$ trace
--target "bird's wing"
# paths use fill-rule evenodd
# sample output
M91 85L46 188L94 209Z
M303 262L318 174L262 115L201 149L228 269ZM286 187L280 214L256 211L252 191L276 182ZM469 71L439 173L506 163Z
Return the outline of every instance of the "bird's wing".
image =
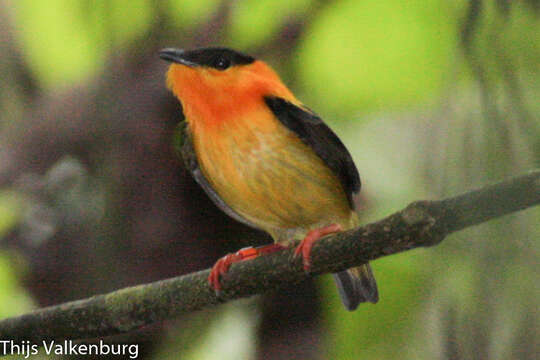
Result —
M347 196L351 208L355 210L355 199L360 192L361 184L358 172L350 154L344 145L334 132L326 125L320 117L306 108L299 107L280 97L268 96L264 98L267 105L278 119L283 124L300 138L303 143L309 146L338 177Z
M182 158L187 169L189 170L196 181L203 189L212 201L224 212L231 217L238 221L254 228L258 228L257 226L246 219L236 212L228 205L225 202L212 187L200 169L196 154L193 145L191 133L189 129L189 125L186 121L182 121L177 126L174 137L174 148Z

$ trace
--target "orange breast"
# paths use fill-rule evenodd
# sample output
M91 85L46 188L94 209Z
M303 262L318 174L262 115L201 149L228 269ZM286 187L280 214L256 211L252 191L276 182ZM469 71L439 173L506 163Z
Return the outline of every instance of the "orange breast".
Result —
M251 222L273 235L276 240L282 242L291 239L283 239L292 232L302 236L310 229L336 222L347 228L356 225L356 217L350 208L342 186L338 179L316 154L278 121L269 110L262 109L209 129L200 129L194 133L194 144L200 166L205 176L219 195L231 208Z

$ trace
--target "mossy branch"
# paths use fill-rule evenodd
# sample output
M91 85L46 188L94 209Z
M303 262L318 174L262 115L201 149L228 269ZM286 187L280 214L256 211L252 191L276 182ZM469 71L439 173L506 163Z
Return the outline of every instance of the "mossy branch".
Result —
M143 326L234 299L259 294L287 283L297 283L309 276L303 271L300 259L292 260L292 249L234 264L222 282L223 291L219 299L207 284L208 270L143 285L126 288L106 294L41 309L21 316L0 320L0 339L36 342L45 340L81 339L107 336L127 332ZM437 201L420 201L412 203L404 209L377 222L322 239L314 246L312 254L312 275L336 272L382 257L418 247L438 244L448 234L479 223L536 205L540 204L540 171L536 170L520 176L455 197Z

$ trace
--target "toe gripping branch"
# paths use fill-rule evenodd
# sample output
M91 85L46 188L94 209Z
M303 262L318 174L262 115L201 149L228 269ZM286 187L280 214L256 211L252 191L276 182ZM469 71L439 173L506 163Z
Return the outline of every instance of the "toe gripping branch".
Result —
M304 269L307 272L309 272L311 265L311 251L316 241L325 236L330 234L335 233L342 231L341 225L337 224L332 224L327 226L309 231L305 237L296 248L294 252L294 257L302 256Z
M221 291L221 287L220 278L227 273L231 265L234 263L253 259L261 255L272 253L280 250L284 248L282 245L276 244L271 244L255 248L251 247L244 248L234 253L228 254L217 261L212 268L208 278L209 283L218 295Z

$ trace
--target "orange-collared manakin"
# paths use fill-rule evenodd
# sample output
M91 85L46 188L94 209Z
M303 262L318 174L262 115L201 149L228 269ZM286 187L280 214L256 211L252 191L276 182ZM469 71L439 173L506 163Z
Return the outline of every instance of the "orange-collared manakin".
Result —
M276 243L265 247L245 249L221 258L214 266L209 277L210 284L216 291L220 291L220 276L224 275L232 263L276 250L302 240L294 253L302 256L305 269L309 269L311 247L316 240L327 234L353 228L360 223L354 206L361 187L359 175L350 154L337 136L316 114L301 103L283 83L275 72L264 62L230 49L214 47L188 51L170 48L160 51L160 58L172 62L167 74L167 85L181 102L186 121L178 125L183 137L180 151L185 163L196 180L219 208L236 220L269 233ZM370 267L366 265L334 274L343 303L347 309L353 310L362 302L368 301L374 303L378 301L377 286Z

